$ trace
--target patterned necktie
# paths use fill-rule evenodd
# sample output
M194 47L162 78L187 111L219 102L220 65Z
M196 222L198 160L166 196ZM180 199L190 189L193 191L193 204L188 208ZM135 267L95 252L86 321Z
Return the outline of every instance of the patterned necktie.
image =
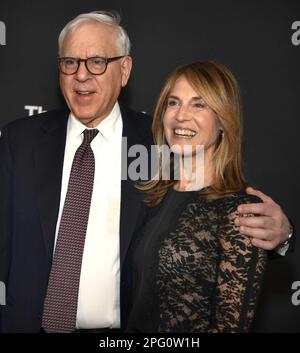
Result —
M90 144L99 131L95 129L84 131L84 140L77 150L75 154L70 175L68 187L59 229L55 251L52 264L44 307L42 326L46 332L73 332L76 328L76 322L78 294L81 266L86 233L88 221L93 188L95 164L94 155L92 150Z

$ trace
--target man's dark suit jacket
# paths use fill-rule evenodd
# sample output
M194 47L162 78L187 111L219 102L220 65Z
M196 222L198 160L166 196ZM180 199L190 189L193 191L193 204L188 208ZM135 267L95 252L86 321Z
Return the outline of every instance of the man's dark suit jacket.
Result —
M36 116L15 121L3 128L0 141L0 281L5 282L7 291L7 301L5 306L0 306L0 332L40 332L43 306L52 259L56 225L60 201L61 184L68 115L69 111L51 111ZM127 278L128 274L122 271L123 262L134 230L140 227L146 216L147 209L142 200L142 194L135 189L132 181L126 180L121 182L120 248L121 278L121 321L126 320L127 304L126 296ZM135 144L141 144L149 148L152 142L151 135L151 117L121 107L123 122L123 136L127 136L127 148Z

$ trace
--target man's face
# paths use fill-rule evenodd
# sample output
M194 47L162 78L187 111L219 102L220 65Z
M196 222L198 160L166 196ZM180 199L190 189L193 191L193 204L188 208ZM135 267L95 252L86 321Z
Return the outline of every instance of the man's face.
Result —
M132 64L131 58L127 56L116 61L109 63L105 73L101 75L94 75L88 72L85 65L82 61L77 72L72 75L67 75L60 73L60 84L63 95L69 108L76 118L89 127L95 127L104 119L108 116L117 100L120 93L121 87L125 86L129 78ZM76 29L67 34L63 43L60 57L71 57L84 59L97 56L108 58L121 55L116 42L116 30L112 27L108 25L100 23L84 23Z

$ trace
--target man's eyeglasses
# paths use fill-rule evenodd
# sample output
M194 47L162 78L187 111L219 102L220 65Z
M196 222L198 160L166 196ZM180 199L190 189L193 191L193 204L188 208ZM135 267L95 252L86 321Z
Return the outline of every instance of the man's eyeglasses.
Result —
M60 71L64 74L71 75L75 74L78 70L81 62L84 62L87 70L94 75L100 75L104 74L106 70L109 63L120 59L124 57L124 56L110 57L112 58L96 57L91 57L86 59L82 59L70 57L63 57L58 59Z

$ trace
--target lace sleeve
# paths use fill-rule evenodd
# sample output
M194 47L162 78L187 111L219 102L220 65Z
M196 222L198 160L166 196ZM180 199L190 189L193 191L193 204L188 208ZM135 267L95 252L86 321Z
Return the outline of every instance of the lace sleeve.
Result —
M238 229L234 224L234 219L238 216L237 209L238 204L253 202L253 198L244 197L226 205L219 230L219 243L220 259L217 277L217 281L214 298L211 325L210 332L248 332L254 316L257 300L266 263L267 252L252 245L250 239L246 236L239 233Z

